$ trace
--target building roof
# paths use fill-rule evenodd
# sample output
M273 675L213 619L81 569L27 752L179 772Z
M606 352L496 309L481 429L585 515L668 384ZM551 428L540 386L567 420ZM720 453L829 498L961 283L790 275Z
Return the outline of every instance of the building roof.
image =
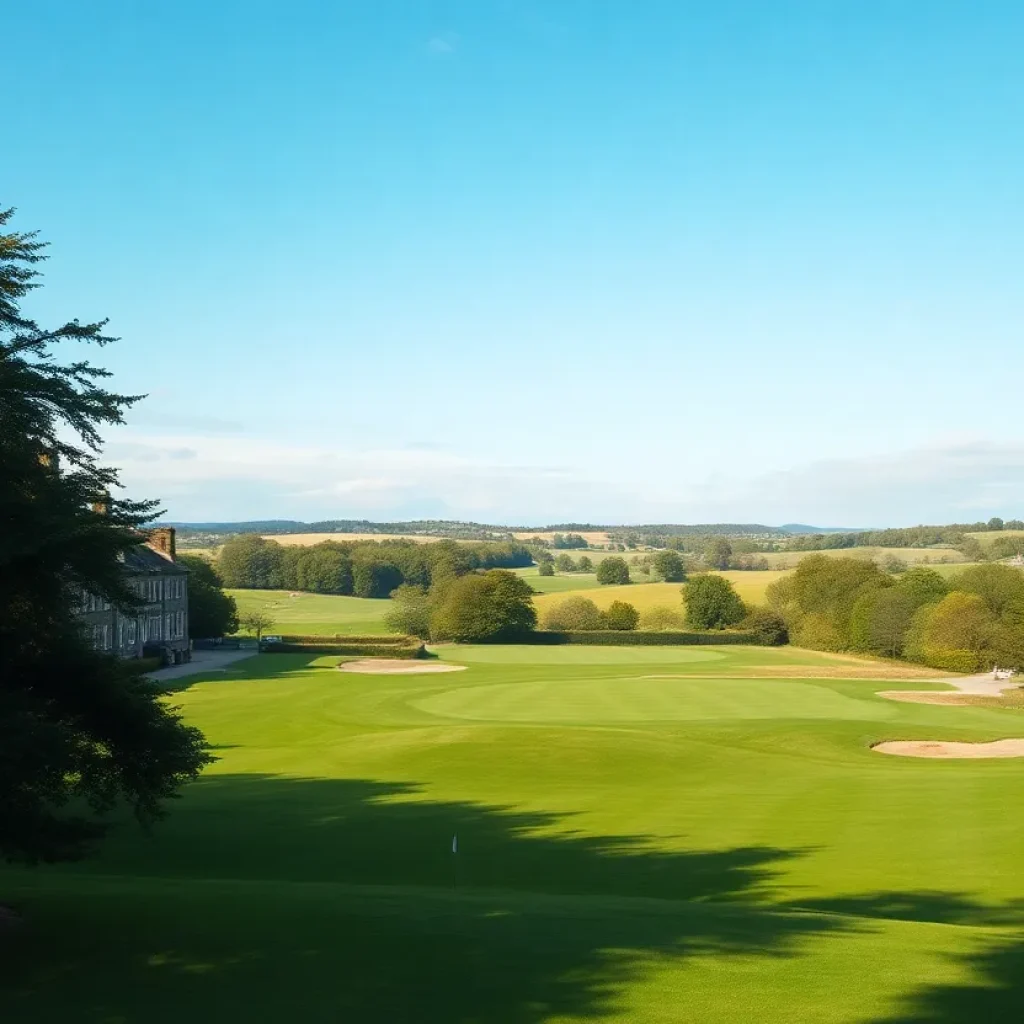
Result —
M160 574L187 575L188 571L185 567L177 564L146 545L140 545L125 552L122 560L126 572L136 574L156 575Z

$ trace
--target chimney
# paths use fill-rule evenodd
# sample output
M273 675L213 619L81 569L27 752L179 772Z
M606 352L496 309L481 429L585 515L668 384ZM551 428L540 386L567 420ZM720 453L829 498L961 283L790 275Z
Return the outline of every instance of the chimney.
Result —
M149 531L148 545L164 557L171 561L175 561L176 551L176 530L172 527L161 527Z

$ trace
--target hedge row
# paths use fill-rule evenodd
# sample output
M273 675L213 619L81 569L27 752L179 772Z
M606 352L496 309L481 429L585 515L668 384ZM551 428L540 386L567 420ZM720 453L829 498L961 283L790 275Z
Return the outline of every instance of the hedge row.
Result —
M418 638L400 634L372 635L352 635L336 633L336 634L300 635L282 634L282 642L290 644L311 644L336 643L351 644L370 644L380 646L399 646L417 644L421 642Z
M366 657L383 657L395 659L413 659L425 656L425 649L422 643L402 646L389 644L353 643L340 643L322 639L320 643L289 643L285 642L268 645L262 649L262 653L284 653L338 655Z
M539 631L532 633L525 643L557 645L572 644L604 646L663 646L686 645L758 645L759 641L754 633L749 631L686 632L678 631L651 632L603 630L599 631L573 632Z

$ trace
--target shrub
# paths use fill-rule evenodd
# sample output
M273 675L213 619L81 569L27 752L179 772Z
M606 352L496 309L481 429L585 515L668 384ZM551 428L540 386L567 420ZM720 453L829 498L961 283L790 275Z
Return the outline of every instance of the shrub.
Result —
M756 643L767 646L778 646L787 644L789 639L788 631L785 621L779 614L767 608L753 608L743 622L743 627L754 635Z
M602 615L595 603L591 600L580 596L575 596L558 603L548 610L544 617L544 629L569 632L576 631L596 630L602 628Z
M600 617L605 629L616 631L628 631L636 629L639 619L639 614L634 606L628 602L614 601Z
M576 571L576 565L570 555L564 553L557 556L555 560L554 567L557 572L568 573Z
M604 585L622 585L631 583L629 568L624 558L614 557L605 558L598 566L596 577L599 584Z
M538 564L538 575L542 577L551 577L555 575L554 561L546 559L540 561Z
M681 610L676 610L664 605L659 605L647 609L640 615L639 624L639 629L656 631L669 630L682 630L685 624L684 616Z
M584 573L588 573L593 571L593 564L591 559L588 556L584 555L579 558L577 565L577 571Z

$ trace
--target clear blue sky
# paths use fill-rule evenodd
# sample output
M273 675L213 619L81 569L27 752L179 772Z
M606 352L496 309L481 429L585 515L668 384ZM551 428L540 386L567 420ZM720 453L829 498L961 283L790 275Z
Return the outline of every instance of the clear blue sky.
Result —
M6 82L0 200L52 243L45 284L30 305L41 318L108 316L122 343L101 353L122 389L151 394L108 449L134 494L162 496L172 519L454 516L499 521L798 521L852 526L1024 515L1024 4L1007 2L465 0L336 2L36 0L5 6L2 31Z

